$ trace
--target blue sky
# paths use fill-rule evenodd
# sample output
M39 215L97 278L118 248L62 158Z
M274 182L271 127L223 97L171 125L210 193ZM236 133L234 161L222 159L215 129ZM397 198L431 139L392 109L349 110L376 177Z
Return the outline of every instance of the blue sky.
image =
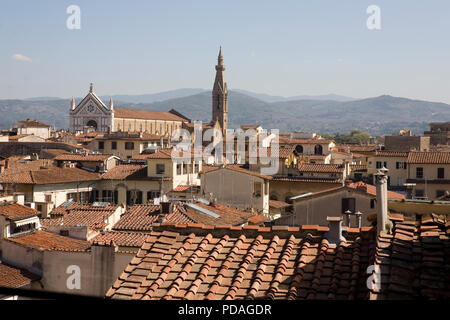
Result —
M212 88L218 49L221 44L227 69L226 74L229 87L276 95L315 95L333 93L360 98L385 94L450 103L450 43L447 38L450 30L450 1L363 1L250 0L108 1L89 0L83 1L44 1L1 0L0 8L0 98L20 98L42 96L70 97L84 96L93 81L99 95L153 93L180 88ZM81 30L66 29L67 8L71 3L81 7ZM366 8L373 3L381 8L381 30L368 30ZM16 53L29 58L16 60L12 58Z

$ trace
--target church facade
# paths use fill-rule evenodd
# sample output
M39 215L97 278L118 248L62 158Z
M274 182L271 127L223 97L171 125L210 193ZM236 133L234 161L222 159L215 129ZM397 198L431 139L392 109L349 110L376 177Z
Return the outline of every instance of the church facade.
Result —
M72 98L69 119L69 127L71 132L80 131L84 132L89 128L99 132L143 132L165 136L169 136L174 131L179 128L193 128L190 119L184 116L173 109L167 112L129 109L121 108L114 108L114 104L111 98L107 106L95 93L91 83L89 92L77 106ZM225 69L223 61L222 51L220 48L216 70L216 74L212 92L212 118L210 123L205 125L205 128L209 127L213 127L221 130L224 135L228 127L228 91L224 73Z
M83 100L76 106L73 98L70 111L70 131L84 131L88 128L92 128L96 131L101 132L115 132L119 131L136 132L145 132L165 136L169 135L175 130L182 127L183 122L190 122L190 120L174 110L167 112L115 108L111 98L107 107L94 92L92 83L89 92Z

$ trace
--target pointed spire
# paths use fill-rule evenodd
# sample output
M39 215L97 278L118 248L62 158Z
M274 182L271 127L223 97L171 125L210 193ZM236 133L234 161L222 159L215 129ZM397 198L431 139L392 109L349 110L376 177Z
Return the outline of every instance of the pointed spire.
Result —
M71 110L74 110L75 108L75 100L76 99L72 98L71 103Z
M90 91L88 92L93 93L93 83L90 83Z
M218 65L223 65L223 58L221 46L220 47L218 58Z
M110 99L109 106L110 110L113 110L113 101L111 97Z

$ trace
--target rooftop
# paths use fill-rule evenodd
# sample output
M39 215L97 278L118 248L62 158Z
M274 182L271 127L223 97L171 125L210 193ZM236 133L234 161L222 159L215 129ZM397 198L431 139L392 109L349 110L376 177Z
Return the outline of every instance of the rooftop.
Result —
M364 279L370 256L374 249L371 245L371 227L351 233L347 242L343 242L337 246L329 243L324 236L328 228L315 226L259 228L255 226L239 227L210 227L201 225L173 226L161 225L152 231L139 251L122 274L107 292L107 297L117 299L270 299L364 299L368 297L368 290Z
M101 233L91 240L91 243L95 243L99 245L106 244L113 242L115 245L123 247L136 247L140 248L144 243L146 238L147 238L148 234L140 232L135 232L113 231L106 231Z
M74 226L83 225L93 230L103 230L107 225L104 220L114 214L119 206L109 204L103 207L99 207L91 205L74 203L67 207L60 206L51 212L52 218L43 218L40 220L43 228L62 225L67 226Z
M15 243L28 248L35 249L41 251L49 251L53 250L58 251L84 251L90 247L89 242L81 240L79 240L40 230L37 230L32 232L14 237L4 238L3 241L7 241Z
M345 169L346 168L342 165L338 164L313 164L299 163L298 166L298 170L301 172L312 172L331 173L342 173Z
M47 168L41 168L34 170L11 173L4 174L0 176L0 182L3 183L35 184L43 184L62 183L84 181L92 181L100 179L100 174L91 172L77 168L69 168L49 167Z
M125 213L121 217L119 221L113 228L114 230L131 231L150 231L153 224L160 220L164 219L167 221L177 223L190 223L194 221L184 214L184 213L177 209L168 214L160 214L161 206L159 205L150 205L135 205L128 207Z
M104 161L109 158L113 156L114 155L106 154L86 154L88 155L78 154L66 153L64 154L60 154L55 157L54 160L59 161L76 161L95 162Z
M410 152L407 159L407 163L414 164L450 164L450 152L419 152L414 151Z
M19 288L30 284L31 282L39 279L40 277L24 269L22 269L12 266L6 264L0 261L0 287L15 288Z
M1 203L0 201L0 215L5 217L8 219L19 219L28 217L33 216L38 214L38 211L32 208L15 203Z
M157 120L176 121L180 121L185 122L187 120L173 113L169 112L154 111L142 110L130 109L114 108L114 114L115 118L143 119L146 120Z
M36 120L32 120L26 119L28 120L22 120L18 121L18 124L27 127L36 127L51 128L49 127L51 126L44 123L40 122Z

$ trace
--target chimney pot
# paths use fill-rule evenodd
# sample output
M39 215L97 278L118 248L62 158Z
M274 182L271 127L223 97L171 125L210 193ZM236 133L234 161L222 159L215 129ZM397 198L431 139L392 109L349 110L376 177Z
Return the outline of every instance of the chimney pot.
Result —
M345 213L346 217L346 224L349 228L350 226L350 215L353 213L349 210L348 209Z
M355 214L357 219L356 218L357 222L357 228L361 228L362 226L362 213L359 211L358 210Z
M343 241L345 242L346 240L342 235L342 217L331 217L327 216L327 220L329 224L329 230L325 235L328 241L332 244L338 244Z
M387 182L388 178L387 174L388 170L384 167L380 169L374 174L376 182L376 187L377 209L377 229L378 235L382 231L386 231L388 223L388 212L387 189Z

